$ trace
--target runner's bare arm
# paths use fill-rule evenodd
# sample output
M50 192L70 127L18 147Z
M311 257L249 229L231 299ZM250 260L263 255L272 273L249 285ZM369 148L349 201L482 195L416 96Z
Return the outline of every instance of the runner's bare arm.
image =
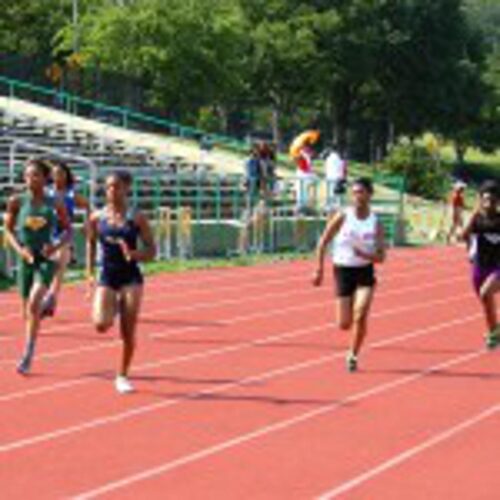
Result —
M316 251L317 263L316 271L313 276L313 285L318 286L322 283L324 267L324 259L327 247L340 229L345 219L345 215L339 212L329 221L319 240Z

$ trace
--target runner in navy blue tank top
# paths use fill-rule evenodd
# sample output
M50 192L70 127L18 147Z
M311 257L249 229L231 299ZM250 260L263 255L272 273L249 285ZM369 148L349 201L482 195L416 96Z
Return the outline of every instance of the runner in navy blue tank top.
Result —
M137 263L152 260L155 254L155 246L150 226L145 216L140 212L129 208L127 202L131 181L130 175L125 172L118 172L107 177L105 186L106 194L106 204L105 208L92 214L89 223L87 246L87 274L90 281L96 284L93 307L93 319L96 329L101 332L107 331L113 324L116 313L120 315L120 332L123 343L121 361L115 383L116 390L121 393L131 392L133 388L128 378L129 371L135 349L135 332L140 309L143 290L143 276ZM100 246L102 259L98 276L94 281L94 270L97 242ZM142 243L142 249L137 248L139 239Z
M498 325L495 302L495 295L500 289L500 215L498 208L500 197L500 190L498 184L494 181L486 181L480 188L480 195L479 204L463 232L463 238L469 242L469 251L472 263L472 279L475 290L482 304L488 331L485 337L486 346L491 349L500 344L500 326Z
M90 212L90 205L87 199L83 196L75 192L74 185L74 177L69 167L64 163L56 163L52 165L51 172L53 183L47 194L53 199L63 202L70 220L72 223L77 209L85 211L87 220ZM71 251L72 237L66 242L54 256L57 266L55 275L49 290L42 304L42 316L53 316L57 305L58 296L60 292L67 267L71 259ZM59 225L56 225L54 233L54 240L59 241L61 234L61 229Z

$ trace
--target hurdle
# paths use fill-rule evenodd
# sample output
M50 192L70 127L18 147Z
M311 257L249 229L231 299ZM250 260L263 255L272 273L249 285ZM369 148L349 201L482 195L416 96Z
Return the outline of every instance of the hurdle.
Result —
M169 207L159 207L157 212L155 237L158 247L158 255L159 259L170 259L172 256L172 209Z
M192 233L192 208L189 206L182 206L177 211L177 233L176 237L177 245L177 251L180 258L188 258L193 256Z

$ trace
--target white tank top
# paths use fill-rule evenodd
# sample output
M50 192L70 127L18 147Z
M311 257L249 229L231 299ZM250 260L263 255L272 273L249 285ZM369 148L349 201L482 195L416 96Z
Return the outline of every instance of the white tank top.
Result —
M356 247L370 254L374 253L376 244L377 222L377 217L372 211L366 219L361 219L357 218L354 208L349 207L344 210L344 221L340 229L333 242L332 249L332 255L334 264L341 266L352 267L362 267L370 264L371 262L356 255L353 249Z

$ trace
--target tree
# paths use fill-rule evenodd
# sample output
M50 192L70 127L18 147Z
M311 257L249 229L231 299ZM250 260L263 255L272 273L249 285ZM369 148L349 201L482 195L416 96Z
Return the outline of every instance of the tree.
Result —
M332 137L341 152L345 154L348 144L348 134L353 114L363 106L363 96L376 82L376 56L379 45L382 41L380 36L381 8L378 2L363 0L318 2L321 12L316 25L317 45L317 71L318 93L329 113L332 130Z
M240 2L247 21L247 30L250 40L248 64L249 68L249 87L248 99L260 106L264 106L271 109L271 123L273 139L278 144L282 143L281 123L283 114L288 117L292 127L303 126L297 122L297 110L303 107L310 107L313 83L316 76L314 67L316 51L315 37L313 29L317 14L308 4L312 2L278 0L267 1L259 0L246 0Z
M63 3L59 0L17 0L13 2L4 2L0 19L0 53L15 53L25 55L50 55L54 47L54 38L57 33L71 18L70 2Z
M95 66L139 78L149 90L150 102L167 110L171 116L194 119L198 109L206 104L214 105L239 92L243 82L245 60L240 57L244 51L245 41L241 12L235 2L228 0L171 0L167 3L161 0L136 0L123 6L106 3L82 17L81 38L81 50L86 65ZM71 32L65 32L64 43L67 47L71 41Z
M377 63L375 80L369 100L373 112L381 114L395 131L395 135L405 134L413 138L427 130L434 130L455 141L459 149L466 146L474 128L480 122L487 91L481 76L484 70L485 50L481 33L470 24L462 8L462 0L395 0L391 2L378 2L379 38L375 40L374 59Z
M467 16L473 28L480 31L484 39L487 51L485 65L481 73L484 90L484 100L479 121L469 130L468 143L474 145L487 152L492 152L497 149L500 142L500 4L495 0L466 0L465 4Z
M216 109L223 116L244 115L251 124L250 116L266 117L277 143L300 127L320 124L344 152L354 141L363 146L355 148L365 154L367 149L385 152L388 144L401 135L416 136L429 129L454 140L461 152L469 143L492 149L500 136L498 123L500 91L500 5L494 0L79 0L80 14L78 26L72 25L71 10L72 0L19 0L5 6L5 13L0 21L0 50L36 55L37 60L57 56L63 60L73 53L74 40L78 40L86 77L73 79L79 83L77 92L103 87L97 78L107 70L132 79L130 102L154 105L155 111L185 123L209 122L215 127L212 111ZM112 102L127 104L113 87Z

